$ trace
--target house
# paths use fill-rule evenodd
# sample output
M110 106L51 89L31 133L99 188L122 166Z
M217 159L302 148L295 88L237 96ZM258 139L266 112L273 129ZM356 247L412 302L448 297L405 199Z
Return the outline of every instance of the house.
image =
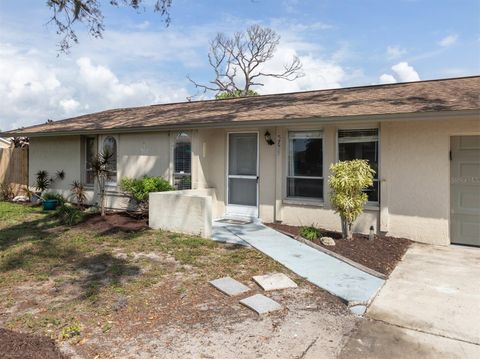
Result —
M11 131L8 136L28 136L30 140L29 171L31 184L35 184L35 172L65 170L65 180L55 183L56 190L66 193L74 180L81 180L90 187L89 198L93 201L94 180L90 167L91 157L106 145L115 154L114 175L108 188L108 207L124 208L128 202L117 185L122 177L161 176L167 178L180 190L197 190L212 197L212 217L243 216L256 217L265 222L280 221L285 224L304 225L316 224L327 229L340 230L340 220L330 206L328 185L329 165L337 161L358 158L367 159L376 172L374 184L368 191L369 201L364 212L354 225L354 231L367 233L372 225L376 231L396 237L405 237L421 242L444 245L455 243L480 246L480 76L259 96L246 98L177 103L110 110ZM178 215L187 226L189 219L173 201L170 214Z

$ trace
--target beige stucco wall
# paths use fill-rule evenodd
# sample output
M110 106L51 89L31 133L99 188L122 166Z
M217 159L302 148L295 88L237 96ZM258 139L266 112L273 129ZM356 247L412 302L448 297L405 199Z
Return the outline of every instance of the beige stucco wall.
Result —
M298 225L314 224L329 229L340 230L340 221L329 205L328 183L329 165L337 160L337 150L336 133L339 128L380 127L380 159L381 199L378 207L369 207L354 225L354 231L367 233L370 227L392 236L405 237L426 243L449 244L450 195L449 190L450 164L449 159L450 135L480 134L480 121L477 117L429 120L417 119L383 122L374 122L352 125L347 122L314 126L247 127L239 131L259 131L259 218L266 222L277 220L287 224ZM324 202L292 201L286 198L287 150L288 130L323 130L324 138ZM194 189L214 188L216 197L212 204L212 217L217 218L224 216L226 200L227 133L240 130L232 129L205 129L191 130L192 142L192 185ZM118 135L118 176L140 177L144 174L172 178L172 149L176 132L162 132ZM51 138L32 138L30 154L30 183L34 184L36 171L44 169L52 173L62 168L66 174L65 180L54 187L67 192L71 181L81 179L81 140L77 135ZM128 201L113 186L108 200L109 206L115 208L124 208ZM276 143L268 147L263 137L266 130L271 133ZM88 194L93 199L93 192Z
M450 167L449 158L450 136L480 133L480 120L473 118L469 119L442 119L434 120L412 119L406 121L374 122L351 125L347 123L316 126L286 126L274 128L249 128L244 131L258 130L260 135L259 204L259 217L266 222L277 220L294 225L306 225L315 224L327 229L340 230L340 219L330 207L328 181L330 163L337 162L337 146L336 133L339 128L380 127L380 158L381 200L379 206L369 206L354 224L354 231L367 233L372 225L375 231L398 237L404 237L427 243L442 244L449 244L449 218L450 212L449 175ZM294 201L285 198L288 130L321 129L324 135L324 201L314 203ZM219 203L225 203L226 150L222 151L222 145L226 149L226 137L228 132L233 130L203 130L207 149L205 177L209 186L217 188ZM277 143L273 146L268 146L263 139L263 134L267 129L273 134Z
M170 151L169 132L155 132L152 133L122 134L118 135L118 172L119 178L126 176L137 178L145 175L154 176L161 176L165 178L169 178Z
M480 119L452 119L450 120L418 121L386 122L381 124L381 151L382 207L387 207L388 216L384 230L393 236L410 238L421 242L439 244L449 244L450 194L450 162L449 158L450 142L450 136L480 134Z
M69 187L73 181L83 181L84 175L83 161L84 149L80 136L58 136L54 137L34 138L30 139L29 163L29 184L34 187L36 180L36 174L38 170L46 170L53 176L57 170L65 170L65 179L54 183L49 190L61 193L65 196L70 196ZM119 181L123 176L134 177L141 177L145 175L170 178L170 136L168 132L156 132L152 133L126 134L114 135L117 140L117 172ZM130 201L120 190L119 186L109 185L107 189L107 196L106 201L107 207L117 209L126 208ZM86 192L88 203L94 204L99 200L94 195L94 190L92 188ZM98 144L100 149L105 136L98 136Z
M334 213L331 207L329 197L328 177L330 174L329 168L331 164L337 161L337 145L336 138L338 128L352 128L347 124L338 125L328 124L320 124L322 125L298 126L293 125L279 127L275 130L280 139L275 146L276 148L277 173L276 188L277 197L276 214L275 219L285 224L294 225L314 225L331 230L341 230L341 223L338 215ZM286 195L286 178L288 170L287 164L288 136L288 131L303 131L318 130L323 131L323 166L324 188L324 197L323 201L296 200L288 199ZM374 206L369 208L358 218L353 227L354 232L368 233L371 226L377 231L379 224L379 212L378 207ZM353 126L360 128L373 128L378 126L378 123L364 123Z
M74 181L80 179L81 159L80 136L57 136L59 137L30 138L29 161L29 185L34 187L36 183L36 173L41 170L46 170L50 176L54 176L57 171L62 170L66 173L64 180L58 181L53 184L52 189L60 192L65 195L69 194L70 184Z

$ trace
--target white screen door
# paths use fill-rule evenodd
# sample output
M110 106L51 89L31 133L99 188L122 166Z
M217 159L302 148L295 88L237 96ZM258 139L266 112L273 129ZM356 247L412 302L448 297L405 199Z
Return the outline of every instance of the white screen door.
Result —
M227 182L228 180L227 195L228 199L227 206L227 215L234 216L239 216L258 217L258 211L257 207L258 203L258 133L230 133L228 136L228 165Z

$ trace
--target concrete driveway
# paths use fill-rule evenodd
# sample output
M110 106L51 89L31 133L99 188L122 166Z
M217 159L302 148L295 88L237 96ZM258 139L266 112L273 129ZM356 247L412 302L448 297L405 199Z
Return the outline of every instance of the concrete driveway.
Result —
M396 268L368 310L366 320L361 321L355 334L349 339L340 356L346 358L364 357L369 358L431 358L480 358L480 249L456 246L442 247L415 244L408 251L404 259Z

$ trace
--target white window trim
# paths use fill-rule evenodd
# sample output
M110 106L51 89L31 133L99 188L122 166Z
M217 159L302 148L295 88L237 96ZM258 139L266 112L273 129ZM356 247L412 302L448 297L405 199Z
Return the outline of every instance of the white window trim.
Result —
M119 140L118 135L110 134L106 134L108 135L103 135L100 137L100 141L97 141L98 145L97 147L98 152L96 153L100 153L103 149L103 146L104 142L107 137L112 137L115 139L116 143L116 156L117 154L116 162L117 166L116 171L116 181L107 181L105 184L106 190L110 190L115 191L117 186L118 186L119 176L119 163L118 159L119 147Z
M84 144L83 142L84 149L83 154L84 156L82 166L82 183L84 183L86 188L94 188L95 184L95 180L94 178L92 183L87 183L86 179L87 177L87 170L86 166L87 162L87 139L89 138L93 138L95 142L93 147L97 147L97 152L98 150L98 136L96 135L87 135L83 137Z
M177 131L174 136L173 141L171 152L171 169L172 167L171 184L173 186L175 186L175 180L176 176L182 176L186 177L188 176L190 177L191 185L191 189L193 189L193 177L192 172L193 168L193 155L192 151L193 147L193 139L192 132L190 131ZM190 164L191 168L189 173L183 172L176 172L175 167L175 150L177 142L177 138L182 134L186 134L189 137L191 149L191 155Z
M317 133L317 136L305 137L300 138L307 138L322 139L322 167L324 163L325 138L323 128L312 129L294 128L287 129L286 134L285 159L286 163L284 176L285 180L285 183L283 187L284 197L282 202L287 204L306 205L310 205L323 206L325 196L324 189L324 185L322 185L322 198L308 197L288 196L288 178L296 178L324 180L324 176L319 177L317 176L293 176L289 174L291 166L290 159L291 150L290 137L290 133L303 133L307 134L312 133ZM322 173L324 172L324 168L322 168Z
M358 127L341 127L337 128L336 133L336 162L339 162L339 143L348 143L369 142L360 138L356 141L340 141L339 136L339 131L346 130L353 131L370 130L377 129L377 147L378 151L377 156L377 179L373 179L373 182L378 182L378 193L379 201L367 201L365 208L369 210L380 210L381 195L380 197L381 191L380 184L381 186L380 171L380 158L381 154L380 147L380 139L381 139L379 126L360 126Z

